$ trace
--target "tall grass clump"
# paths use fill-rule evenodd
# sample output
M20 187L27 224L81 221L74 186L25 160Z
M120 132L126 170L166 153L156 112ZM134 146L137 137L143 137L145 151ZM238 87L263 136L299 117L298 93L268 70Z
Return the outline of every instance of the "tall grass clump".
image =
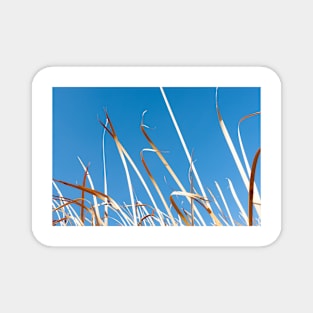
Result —
M150 133L150 127L145 124L145 116L147 111L142 112L141 122L138 126L147 146L137 153L142 164L136 163L124 146L115 127L116 121L112 121L107 111L105 111L105 120L97 119L103 131L102 142L103 186L101 191L96 189L89 171L90 165L83 162L81 158L77 158L82 170L81 181L76 183L53 178L52 219L53 226L154 226L257 226L261 224L261 202L259 190L255 180L255 176L261 149L256 150L253 160L248 159L242 139L240 128L243 122L260 114L260 112L254 112L241 118L238 122L237 131L237 138L240 149L236 149L222 116L218 101L218 88L216 88L215 101L216 116L221 132L246 190L246 198L241 200L231 179L227 178L229 189L223 191L219 183L213 180L216 190L214 191L204 185L197 170L193 154L188 148L183 134L163 88L161 86L160 91L183 152L179 157L187 160L189 167L186 171L188 178L188 183L184 183L166 157L166 151L162 151L157 145ZM127 199L122 203L111 197L108 191L106 143L108 139L115 145L124 173L124 177L128 192ZM175 184L169 194L165 193L161 182L157 178L153 168L148 161L147 154L152 154L158 159L164 170L171 178ZM72 198L63 194L66 187L75 190L79 196ZM134 181L139 182L145 195L138 195L134 188ZM231 205L227 199L230 195L233 200ZM224 196L227 191L228 197Z

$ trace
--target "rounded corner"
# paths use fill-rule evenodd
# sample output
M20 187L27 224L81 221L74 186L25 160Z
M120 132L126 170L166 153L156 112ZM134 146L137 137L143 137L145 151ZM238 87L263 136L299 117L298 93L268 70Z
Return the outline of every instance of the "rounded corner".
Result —
M34 86L36 83L38 81L45 77L46 77L47 73L48 75L50 71L54 68L56 68L53 66L47 66L43 67L36 71L32 78L32 85Z
M261 247L262 247L266 248L271 246L277 243L277 241L280 239L282 231L281 225L274 234L270 237L268 241L261 245Z
M37 234L33 227L32 226L32 230L31 231L33 239L42 246L46 248L49 248L53 246L45 242L45 240L41 238L41 236Z
M281 87L282 85L282 80L280 76L277 71L272 68L268 66L260 66L259 68L263 71L265 72L266 76L272 79Z

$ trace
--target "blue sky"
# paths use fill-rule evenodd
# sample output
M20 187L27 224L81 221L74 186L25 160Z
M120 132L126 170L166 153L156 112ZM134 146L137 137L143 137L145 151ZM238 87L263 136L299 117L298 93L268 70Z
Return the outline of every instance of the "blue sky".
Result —
M73 183L82 183L84 172L77 158L78 155L85 164L90 163L89 171L96 189L103 192L103 177L102 144L103 128L97 120L105 121L104 109L108 112L120 141L133 159L153 192L158 204L160 203L140 160L140 150L151 147L139 129L143 111L147 110L144 120L149 127L148 134L160 150L165 151L164 156L184 185L189 190L188 173L189 165L172 122L159 88L76 88L56 87L53 91L53 178ZM219 183L234 215L238 215L238 209L231 196L226 178L231 179L245 208L247 207L247 193L219 125L215 105L216 88L164 88L166 95L189 150L193 155L196 169L205 188L210 188L221 203L214 181ZM218 100L221 113L238 153L240 149L237 134L238 121L245 115L260 111L260 88L218 88ZM105 142L108 188L108 194L120 204L126 203L130 204L130 200L125 173L114 142L106 133ZM250 165L256 151L260 145L260 117L256 116L243 122L241 128L242 138ZM145 155L147 163L165 195L169 195L177 186L155 154L148 151ZM131 170L132 183L136 195L141 202L150 202L136 175ZM66 196L73 198L80 196L80 192L64 186L60 186ZM259 163L256 181L260 187L260 163ZM177 203L187 203L186 199L181 198Z

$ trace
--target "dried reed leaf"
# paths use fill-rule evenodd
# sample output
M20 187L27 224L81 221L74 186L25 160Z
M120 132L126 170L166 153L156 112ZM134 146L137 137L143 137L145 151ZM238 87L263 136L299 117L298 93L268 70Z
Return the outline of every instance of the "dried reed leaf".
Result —
M173 200L173 195L170 195L170 201L175 210L181 219L185 224L185 225L190 226L192 225L187 221L187 219L186 218L177 205L174 199Z
M149 136L145 130L145 126L143 122L143 120L144 114L143 114L141 123L140 128L144 136L148 142L163 164L178 186L181 191L186 192L186 190L171 167L168 163L164 157L162 153L157 147ZM205 222L197 209L195 207L195 211L198 217L202 224L202 225L206 225ZM188 198L188 201L191 202L191 199Z
M85 220L84 207L85 196L84 198L85 191L83 190L82 190L82 195L80 215L80 218L84 225ZM85 169L83 180L83 182L82 186L85 187L86 185L86 181L88 173L88 165Z
M197 171L193 163L192 164L192 159L190 154L189 152L183 136L177 122L170 105L165 93L162 87L160 87L160 90L169 113L174 126L185 153L188 160L189 164L191 164L196 180L201 192L203 197L206 197L206 194L200 179ZM205 225L205 223L201 216L200 215L203 225Z
M151 214L148 214L141 218L138 224L138 226L142 226L141 225L145 219L149 218L150 217L154 217L154 212L153 210Z
M222 226L221 222L220 221L216 216L212 210L208 205L208 201L209 201L206 197L200 196L202 195L187 192L179 191L175 191L171 193L170 200L176 211L186 224L186 219L184 220L182 216L183 215L179 209L178 208L173 198L174 195L179 196L183 196L187 198L195 200L198 203L207 211L212 219L213 222L215 226ZM189 224L187 221L187 225L190 226ZM180 212L179 214L178 209Z
M241 177L248 192L249 192L249 180L247 175L240 160L237 152L235 148L226 126L224 122L220 111L218 106L217 95L216 96L216 109L218 117L218 120L223 134L227 144L230 150ZM255 202L261 202L259 196L258 198L256 194ZM257 208L257 211L260 216L260 208Z
M232 183L230 179L227 178L229 185L231 193L237 205L238 206L241 213L246 223L247 226L248 224L248 217L239 199Z
M53 226L55 226L59 223L63 221L67 221L68 219L68 217L65 217L57 220L53 220L52 225Z
M105 194L87 187L82 187L84 186L72 184L64 181L54 179L54 181L65 185L71 187L75 188L81 191L83 190L88 193L97 197L107 203L114 209L118 211L120 210L120 207L119 206L112 198ZM103 225L103 223L100 217L98 218L96 214L96 219L98 219L98 221L99 225Z
M173 224L173 225L177 225L174 218L160 189L149 168L146 163L144 158L143 153L146 150L142 150L140 153L141 160L144 167L149 177L157 192L171 220Z
M217 207L220 213L220 215L219 215L222 220L226 226L229 226L229 222L228 224L227 219L217 200L214 195L210 189L208 189L209 192L213 200L213 201Z
M104 128L111 136L114 140L117 146L119 153L125 156L136 173L146 191L156 210L159 216L161 225L164 226L164 222L163 220L162 213L158 208L156 203L149 189L142 176L137 167L129 155L126 150L120 142L118 138L112 122L107 112L106 113L107 122L109 123L110 129L104 123L99 120L100 123Z
M229 208L222 191L218 183L215 180L215 184L217 188L222 200L225 207L228 215L231 222L232 226L235 226L235 224L231 214Z
M244 161L248 176L250 176L250 171L251 171L249 163L247 159L247 158L243 144L241 136L240 127L241 123L246 120L252 117L260 115L260 112L254 112L256 113L249 114L243 117L239 120L237 130L240 147L241 151Z
M260 112L257 112L247 115L240 119L240 120L238 123L238 137L241 150L245 165L247 170L248 176L249 177L250 177L251 171L249 163L246 156L245 149L244 149L241 137L240 128L240 124L247 119L261 114ZM260 197L260 195L256 184L254 184L254 201L255 203L259 203L261 202ZM260 216L261 212L261 208L260 206L256 206L256 209L259 216Z
M62 203L64 203L66 200L67 202L71 200L72 199L67 200L63 195L62 193L55 182L53 180L52 182L53 186L56 190L59 195L59 198ZM68 211L68 215L71 216L75 217L77 220L81 220L80 219L78 215L75 210L74 210L70 204L65 207Z
M255 174L257 163L260 153L260 148L259 148L256 153L254 157L251 171L249 189L248 209L249 225L250 226L254 225L253 224L253 206L254 196L253 198L254 192L254 182Z
M104 194L108 194L107 177L106 165L105 146L105 137L106 131L104 127L103 131L102 142L102 158L103 168L104 190ZM104 207L104 211L105 213L104 218L104 222L105 226L108 226L108 205L105 204ZM107 123L106 121L106 127L107 125L108 121Z
M85 165L79 157L77 157L81 165L85 172L87 171L87 175L86 176L90 185L91 189L94 190L95 190L93 182L90 175L89 175L87 167ZM95 196L93 196L94 206L95 214L97 217L96 221L100 219L100 213L98 207L99 207L97 201L97 197ZM98 224L97 226L99 226ZM93 221L94 223L94 220Z

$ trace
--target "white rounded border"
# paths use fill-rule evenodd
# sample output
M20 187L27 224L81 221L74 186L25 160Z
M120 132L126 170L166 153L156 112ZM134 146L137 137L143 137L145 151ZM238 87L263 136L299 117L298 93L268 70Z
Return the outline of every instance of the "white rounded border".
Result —
M135 67L48 67L41 70L33 77L32 88L32 230L35 237L42 244L48 246L194 246L266 246L271 244L278 238L281 231L281 83L277 74L272 70L266 67ZM262 201L262 226L258 227L83 227L53 227L51 221L52 169L52 87L63 87L69 87L162 87L193 87L261 87L261 156L262 160L261 175Z

